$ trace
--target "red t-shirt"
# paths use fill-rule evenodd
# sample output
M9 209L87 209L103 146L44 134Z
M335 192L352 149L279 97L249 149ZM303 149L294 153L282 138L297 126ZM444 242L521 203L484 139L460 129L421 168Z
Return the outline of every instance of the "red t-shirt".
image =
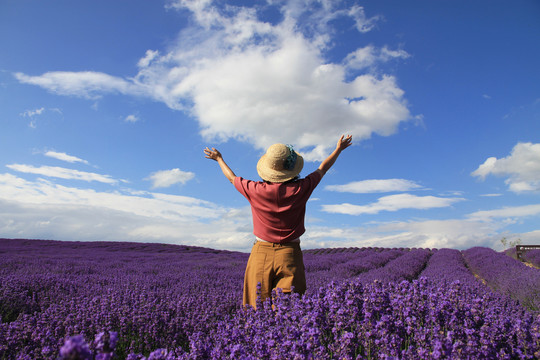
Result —
M320 181L323 175L316 171L306 177L293 182L283 183L271 183L247 180L239 177L234 178L234 187L250 202L251 206L253 219L254 235L266 241L277 243L284 243L299 238L305 231L304 221L306 204L313 191Z

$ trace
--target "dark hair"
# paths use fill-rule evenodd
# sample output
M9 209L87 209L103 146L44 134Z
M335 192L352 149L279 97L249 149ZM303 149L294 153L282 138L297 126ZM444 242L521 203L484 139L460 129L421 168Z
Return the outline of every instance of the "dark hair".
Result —
M299 175L298 175L293 178L284 182L286 185L286 183L290 183L295 182L300 179Z
M289 180L282 182L282 184L292 183L298 181L300 179L299 175L298 175L293 178ZM276 182L274 182L268 181L263 179L264 182L267 183L272 184Z

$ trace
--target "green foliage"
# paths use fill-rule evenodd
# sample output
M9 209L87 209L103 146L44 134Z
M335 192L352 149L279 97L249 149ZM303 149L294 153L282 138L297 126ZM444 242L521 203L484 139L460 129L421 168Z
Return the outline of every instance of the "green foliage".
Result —
M512 240L508 239L505 237L504 237L500 240L501 242L505 248L514 247L518 245L521 245L522 243L521 239L519 238Z

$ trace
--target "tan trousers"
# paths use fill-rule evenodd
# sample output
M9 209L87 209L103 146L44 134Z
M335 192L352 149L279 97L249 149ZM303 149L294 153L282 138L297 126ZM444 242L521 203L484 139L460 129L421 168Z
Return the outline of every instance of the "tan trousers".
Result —
M263 301L267 298L271 297L271 291L280 287L284 293L290 293L293 285L296 293L303 294L306 289L305 271L302 253L299 243L276 244L262 241L257 241L253 246L246 268L244 281L243 302L244 306L248 304L256 308L257 290L257 284L261 283L261 298Z

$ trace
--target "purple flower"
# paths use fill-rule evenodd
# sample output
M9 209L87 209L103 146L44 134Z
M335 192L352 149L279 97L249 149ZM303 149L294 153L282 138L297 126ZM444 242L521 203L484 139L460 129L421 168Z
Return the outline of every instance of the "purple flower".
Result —
M71 337L67 339L62 347L61 346L60 353L61 359L66 360L91 360L92 356L91 352L82 335L77 335Z
M95 347L98 351L103 352L109 353L113 352L116 346L118 340L118 336L117 332L110 332L106 331L100 333L96 335L94 342Z
M143 355L139 354L135 354L131 353L126 357L126 360L144 360L146 359Z
M113 358L114 354L112 353L101 353L97 355L95 359L98 360L111 360Z
M537 284L526 279L538 279L538 269L527 268L507 255L481 248L464 251L452 250L358 248L316 249L304 252L308 290L303 296L278 292L257 307L246 309L241 306L242 281L248 254L185 246L97 242L91 243L0 240L0 277L0 302L2 306L0 329L0 359L112 359L147 360L143 353L153 359L183 360L202 359L352 359L361 358L384 359L422 359L438 357L445 359L540 359L540 315L523 306L538 299ZM60 350L59 339L67 339ZM82 334L67 340L68 334ZM93 340L87 347L84 338Z
M169 359L168 355L168 351L165 349L158 349L149 354L148 360L165 360Z

